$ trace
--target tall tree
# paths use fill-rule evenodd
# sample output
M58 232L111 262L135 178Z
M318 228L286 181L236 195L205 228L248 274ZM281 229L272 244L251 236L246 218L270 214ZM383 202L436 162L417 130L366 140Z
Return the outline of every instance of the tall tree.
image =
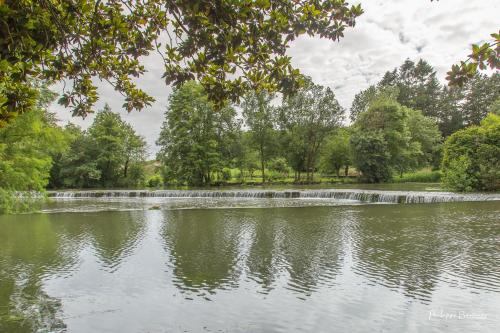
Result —
M229 143L227 130L233 126L235 113L234 109L226 107L214 113L214 104L209 101L206 92L200 84L191 81L176 89L169 97L169 105L165 115L165 120L157 144L161 147L157 157L162 163L164 178L170 182L175 181L182 184L197 185L209 185L213 179L213 173L220 170L222 165L223 153L230 149L220 146Z
M276 149L276 132L274 127L276 115L276 108L272 106L272 101L275 96L263 91L251 92L245 98L242 104L243 114L245 122L248 127L252 146L257 151L259 156L261 173L263 182L266 181L265 169L268 161L271 159Z
M285 143L290 154L295 157L302 156L301 160L304 161L307 182L314 180L314 173L320 149L327 135L333 131L342 122L344 111L336 99L334 93L328 88L316 85L309 81L306 87L300 89L295 95L284 98L282 105L279 109L279 124L280 128L285 134ZM295 160L288 163L295 168L298 166Z
M51 173L51 185L69 187L109 187L136 186L142 181L146 148L146 144L143 138L136 134L131 125L123 121L118 113L114 113L106 103L105 108L97 113L94 121L87 131L83 131L79 128L71 125L66 126L64 132L70 148L57 158L57 162L54 166Z
M354 161L357 167L365 181L374 182L387 181L391 176L391 170L406 165L410 136L409 130L406 124L407 114L400 104L392 100L384 99L380 99L373 102L368 110L360 115L354 126L354 131L351 139Z
M487 116L489 108L495 101L496 99L500 98L500 73L494 73L493 75L489 76L482 74L477 74L469 80L460 88L462 91L463 99L460 104L462 114L463 114L465 126L475 125L479 125L483 119Z
M435 71L425 60L420 60L416 63L407 59L401 66L391 71L387 71L378 83L356 94L351 107L351 121L355 121L360 113L367 110L371 102L381 97L385 97L396 100L402 105L409 108L422 111L423 115L436 119L442 134L446 137L457 130L473 124L478 124L486 115L490 106L500 95L500 74L496 73L490 76L477 74L467 80L460 86L442 87L437 80Z

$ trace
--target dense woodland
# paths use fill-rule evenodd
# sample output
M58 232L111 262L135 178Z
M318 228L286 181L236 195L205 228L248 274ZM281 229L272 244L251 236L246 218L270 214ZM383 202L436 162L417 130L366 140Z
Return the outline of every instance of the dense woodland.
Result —
M407 60L400 67L386 73L378 83L357 94L349 113L340 106L332 90L315 84L310 80L294 95L281 97L262 90L248 93L239 105L216 108L200 84L190 81L175 89L171 96L157 144L160 149L155 162L146 161L147 153L145 140L107 106L96 114L92 125L86 131L70 123L61 127L49 109L55 96L44 84L32 83L40 93L34 111L22 114L0 130L0 184L4 204L17 201L8 191L42 191L46 188L113 188L122 187L199 186L253 183L302 183L347 181L382 182L400 179L409 172L425 169L434 182L441 175L445 186L453 190L465 191L480 190L499 190L500 130L500 75L477 75L464 86L451 89L440 84L432 67L423 60L416 62Z

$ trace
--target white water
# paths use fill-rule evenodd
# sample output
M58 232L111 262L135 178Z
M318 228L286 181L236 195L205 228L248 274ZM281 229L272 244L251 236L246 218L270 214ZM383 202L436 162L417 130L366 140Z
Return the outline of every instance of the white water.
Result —
M79 191L48 191L49 197L62 199L85 198L129 198L140 197L169 198L267 198L272 199L293 198L347 200L352 200L362 202L399 203L427 203L450 202L487 201L500 200L500 193L488 194L460 194L448 192L398 191L368 190L350 189L326 189L322 190L159 190L155 191L141 190L117 190Z

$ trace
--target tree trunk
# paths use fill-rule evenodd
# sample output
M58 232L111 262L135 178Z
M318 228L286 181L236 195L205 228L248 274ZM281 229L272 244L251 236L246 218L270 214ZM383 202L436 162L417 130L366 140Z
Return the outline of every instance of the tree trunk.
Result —
M261 159L261 168L262 178L262 182L265 183L265 171L264 162L262 158Z
M340 177L340 167L336 168L336 176L339 177Z
M349 167L347 164L345 167L344 174L345 172L345 177L349 176L348 175Z
M261 142L260 149L260 157L261 165L262 179L262 183L265 183L265 175L264 158L264 148L262 143Z
M127 159L124 166L124 178L128 177L127 176L129 163L129 159Z

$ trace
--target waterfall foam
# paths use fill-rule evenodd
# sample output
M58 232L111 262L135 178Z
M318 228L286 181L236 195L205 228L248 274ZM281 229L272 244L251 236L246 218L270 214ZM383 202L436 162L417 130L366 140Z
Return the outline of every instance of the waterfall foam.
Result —
M145 197L170 198L285 198L322 199L345 200L352 200L361 202L400 203L427 203L450 202L485 201L500 200L500 193L488 194L479 193L469 194L460 194L448 192L401 191L366 190L352 189L325 189L321 190L158 190L154 191L142 190L106 190L84 191L48 191L48 197L63 199L84 198L122 198Z

